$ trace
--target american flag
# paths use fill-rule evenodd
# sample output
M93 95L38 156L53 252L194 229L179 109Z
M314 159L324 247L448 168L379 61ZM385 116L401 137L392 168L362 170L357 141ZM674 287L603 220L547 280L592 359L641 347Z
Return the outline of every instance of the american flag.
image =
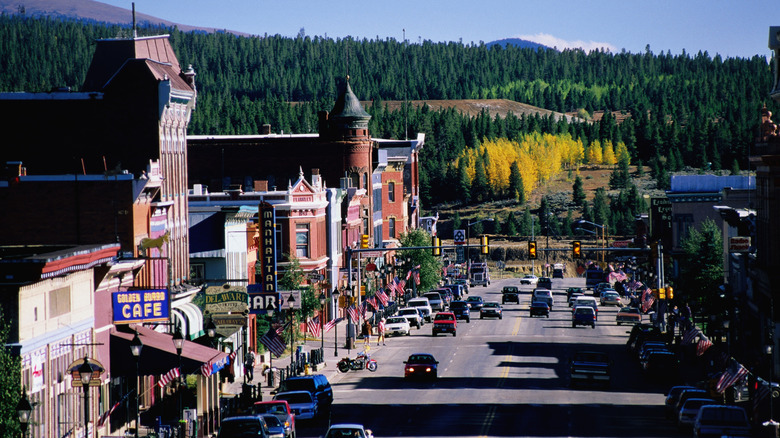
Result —
M729 387L743 379L748 373L747 369L732 358L730 364L721 376L716 385L716 390L718 393L722 393Z
M693 342L696 337L700 333L699 330L694 327L690 327L683 333L682 342L684 344L688 344Z
M343 317L339 317L339 318L334 319L326 323L325 324L324 328L326 333L328 332L340 322L344 319Z
M351 305L347 308L347 312L349 316L353 323L358 323L360 319L360 315L357 309L354 304L352 305Z
M319 315L313 318L309 318L307 321L307 327L309 331L312 335L316 337L320 337L321 335L320 319Z
M378 309L375 297L370 297L365 300L366 303L370 305L374 308L374 311L378 310Z
M212 371L212 367L211 363L204 363L201 367L201 372L204 377L207 377L211 375Z
M102 427L116 408L120 405L120 402L116 402L111 408L103 413L100 417L97 424L97 427Z
M286 324L283 325L278 327L275 331L277 335L280 335L291 326L291 321L287 321Z
M284 353L285 348L285 344L278 334L280 333L272 328L269 329L259 340L262 344L278 358Z
M376 296L379 299L383 306L387 306L389 301L388 297L384 291L380 289L380 290L377 291Z
M180 376L180 369L177 367L172 369L168 372L160 377L158 384L159 387L163 387L172 381Z
M408 281L411 277L412 273L411 269L409 272L408 270L405 280Z
M701 338L698 343L697 346L697 356L702 356L706 350L710 348L713 344L711 341L706 338Z
M406 281L404 280L400 280L396 287L396 291L401 295L404 295L405 293L405 289Z
M646 313L650 308L654 302L655 301L655 297L651 294L644 299L643 300L641 305L643 314L644 313Z
M419 285L420 283L420 274L419 270L416 270L414 273L414 278L415 284Z

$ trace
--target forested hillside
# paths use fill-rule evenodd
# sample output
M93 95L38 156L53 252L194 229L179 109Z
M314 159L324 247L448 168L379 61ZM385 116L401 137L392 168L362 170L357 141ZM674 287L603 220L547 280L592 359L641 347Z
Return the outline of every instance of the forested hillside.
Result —
M298 37L238 37L228 34L183 33L175 29L141 28L138 35L169 33L181 65L192 64L197 73L198 105L190 125L192 134L254 134L263 123L270 123L275 131L302 133L316 131L316 111L332 107L339 82L348 74L354 91L361 100L372 100L370 129L375 137L398 138L426 133L426 144L422 158L423 205L429 207L445 201L469 201L454 198L453 177L469 189L481 172L501 184L468 195L472 202L507 197L521 198L537 182L522 181L521 189L509 188L509 173L514 162L522 168L522 154L540 154L550 144L581 148L583 154L577 161L561 163L561 168L586 163L614 165L619 159L602 157L605 144L614 152L624 148L630 162L650 165L659 172L659 184L664 185L663 173L688 166L718 169L746 168L748 151L757 131L760 107L775 104L767 98L772 76L769 63L759 55L750 59L712 57L705 53L674 55L647 51L640 54L541 49L428 42L409 44L392 39L361 40L308 37L302 29ZM69 86L76 92L86 74L96 39L131 35L125 27L0 15L0 91L47 91L54 87ZM624 112L629 115L620 125L609 113L598 122L568 122L550 117L523 116L492 117L486 112L472 118L451 109L432 110L426 106L389 111L383 100L480 99L484 98L513 100L559 112L578 112L585 117L597 110ZM514 152L497 163L486 163L492 152Z

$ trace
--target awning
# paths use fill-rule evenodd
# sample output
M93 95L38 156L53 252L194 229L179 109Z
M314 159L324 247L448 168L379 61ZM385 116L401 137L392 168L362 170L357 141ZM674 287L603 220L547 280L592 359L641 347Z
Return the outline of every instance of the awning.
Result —
M137 330L140 338L143 343L139 364L139 371L141 375L162 375L179 366L179 359L170 334L157 332L147 327L130 325L129 328ZM211 374L218 371L229 363L228 354L215 349L185 340L181 355L182 374L204 374L204 370L210 370L205 374ZM134 336L134 332L125 332L112 328L110 332L111 370L112 376L125 375L134 375L136 371L136 361L130 350L130 343Z
M172 306L173 317L181 321L180 327L184 327L183 334L186 339L192 340L204 335L203 319L203 315L199 307L191 302L176 304Z

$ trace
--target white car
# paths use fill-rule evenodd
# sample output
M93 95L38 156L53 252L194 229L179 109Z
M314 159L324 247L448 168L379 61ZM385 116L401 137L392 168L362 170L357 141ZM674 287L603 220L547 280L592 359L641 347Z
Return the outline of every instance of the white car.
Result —
M371 429L365 429L363 425L357 424L332 424L325 435L325 438L374 438Z
M411 334L411 326L408 319L402 316L395 316L388 318L385 322L385 336L388 337L394 335L407 335L407 336Z
M613 305L620 306L622 305L619 294L616 291L606 290L601 293L600 300L600 305Z
M422 311L424 320L429 322L433 319L433 307L429 301L427 297L417 297L419 298L410 299L407 303L407 307L417 308Z
M396 316L400 316L405 318L409 321L410 325L420 329L424 324L423 320L418 309L414 307L407 307L399 309Z
M520 284L535 285L538 283L538 277L532 274L527 274L520 280Z

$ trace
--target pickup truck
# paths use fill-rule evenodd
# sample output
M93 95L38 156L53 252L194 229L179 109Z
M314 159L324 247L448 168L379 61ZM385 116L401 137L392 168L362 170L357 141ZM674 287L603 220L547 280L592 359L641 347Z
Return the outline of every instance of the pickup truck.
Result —
M507 302L511 302L519 304L519 296L520 290L515 286L505 286L502 290L502 304L506 304Z
M420 315L420 311L416 308L412 307L405 308L399 309L397 315L405 317L409 320L410 325L420 329L424 322Z
M407 306L417 308L422 310L423 317L425 321L430 322L433 316L433 307L427 297L418 297L408 301Z
M573 387L580 383L587 383L600 384L608 387L610 383L610 367L611 361L606 353L594 351L578 351L574 356L570 362L570 386Z
M433 324L432 335L435 336L440 333L450 333L454 336L456 336L457 320L453 312L439 312L434 316Z

